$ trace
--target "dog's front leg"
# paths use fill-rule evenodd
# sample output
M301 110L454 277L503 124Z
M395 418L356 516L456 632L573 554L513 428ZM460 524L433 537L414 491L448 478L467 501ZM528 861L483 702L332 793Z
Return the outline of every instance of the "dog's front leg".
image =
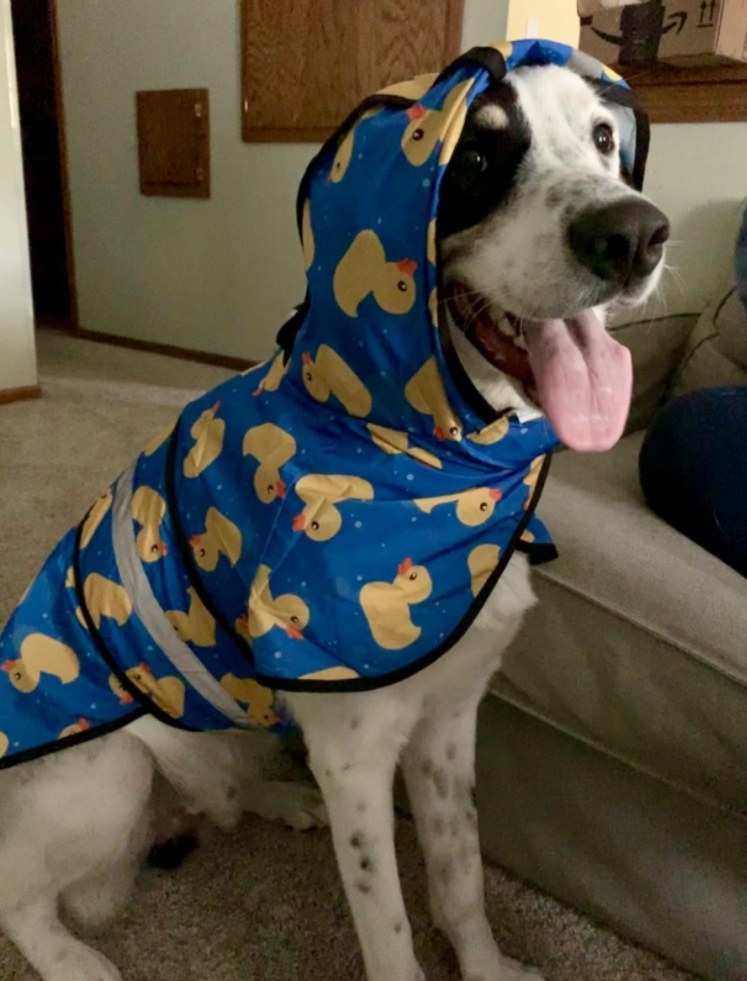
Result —
M413 951L411 931L402 897L395 854L392 788L394 772L407 732L401 730L402 722L377 692L362 695L300 696L289 698L295 715L303 727L309 751L309 763L323 793L328 812L336 856L362 950L368 981L425 981Z
M470 702L459 707L442 706L422 719L414 731L403 757L403 770L420 840L426 859L431 907L435 924L447 935L455 949L464 981L542 981L541 976L500 953L485 914L483 874L474 797L474 761L477 702Z

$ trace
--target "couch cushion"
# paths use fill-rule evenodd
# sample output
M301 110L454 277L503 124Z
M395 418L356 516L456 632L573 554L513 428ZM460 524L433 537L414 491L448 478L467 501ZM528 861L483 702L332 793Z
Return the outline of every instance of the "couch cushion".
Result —
M607 454L585 455L565 451L554 460L539 509L559 548L560 559L536 570L535 585L540 602L506 656L504 669L492 686L495 693L558 727L646 771L729 806L747 811L747 580L661 521L646 507L637 480L637 462L642 433L628 437Z
M675 377L672 392L674 396L705 387L719 385L747 384L747 313L740 300L735 286L709 305L699 319L690 339Z

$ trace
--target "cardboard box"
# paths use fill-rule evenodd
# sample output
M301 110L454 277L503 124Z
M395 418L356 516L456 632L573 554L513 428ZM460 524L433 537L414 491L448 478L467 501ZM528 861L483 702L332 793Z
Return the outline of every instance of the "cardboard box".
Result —
M747 61L747 0L649 0L643 3L622 1L625 5L611 9L596 2L596 12L589 14L590 0L577 0L581 21L580 48L607 64L625 66L651 64L658 61L676 65L691 66Z

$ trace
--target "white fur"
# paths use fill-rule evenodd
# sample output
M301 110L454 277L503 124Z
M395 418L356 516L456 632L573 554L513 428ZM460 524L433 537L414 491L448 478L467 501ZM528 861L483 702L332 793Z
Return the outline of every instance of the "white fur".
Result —
M484 910L482 872L473 799L475 723L478 704L533 599L525 557L516 554L471 629L453 649L428 668L398 684L368 693L287 695L285 704L303 728L313 771L326 802L339 866L362 948L368 981L422 981L399 885L393 838L392 779L401 762L425 856L433 917L454 945L464 981L541 981L540 976L503 956L495 944ZM85 920L114 912L130 892L137 863L151 840L152 784L156 770L166 777L192 812L204 812L226 827L245 809L305 827L324 820L319 798L293 785L271 784L259 778L253 749L258 736L183 733L147 717L111 735L0 773L0 925L46 981L119 981L118 969L63 928L57 916L58 900ZM610 299L596 297L586 274L573 265L561 240L562 208L634 194L619 181L615 160L602 160L588 141L591 119L615 122L586 85L567 71L550 68L515 72L513 83L533 134L532 149L521 170L516 200L477 233L465 233L444 244L448 274L469 282L501 308L526 316L561 316ZM495 407L518 406L529 415L538 411L510 380L490 367L460 336L454 338L469 373ZM504 125L503 115L487 112L484 124ZM546 202L551 188L557 191L557 209Z

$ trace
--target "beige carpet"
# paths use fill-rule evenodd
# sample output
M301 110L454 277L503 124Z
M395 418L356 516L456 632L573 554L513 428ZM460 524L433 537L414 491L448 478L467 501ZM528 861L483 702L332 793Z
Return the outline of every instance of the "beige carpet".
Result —
M327 832L296 833L247 817L238 832L228 836L213 832L181 869L170 873L143 873L132 908L97 940L98 946L123 968L126 981L361 981L362 971ZM34 571L56 540L153 434L173 418L176 409L190 397L228 376L223 370L82 341L47 331L38 336L43 400L0 406L0 522L4 562L0 563L0 624L4 621ZM505 951L541 967L549 981L687 981L690 977L495 867L485 872L489 914ZM398 840L404 886L419 955L429 981L457 981L456 967L446 943L430 927L426 911L422 865L410 821L400 819ZM35 977L9 945L0 937L0 981L31 981Z

